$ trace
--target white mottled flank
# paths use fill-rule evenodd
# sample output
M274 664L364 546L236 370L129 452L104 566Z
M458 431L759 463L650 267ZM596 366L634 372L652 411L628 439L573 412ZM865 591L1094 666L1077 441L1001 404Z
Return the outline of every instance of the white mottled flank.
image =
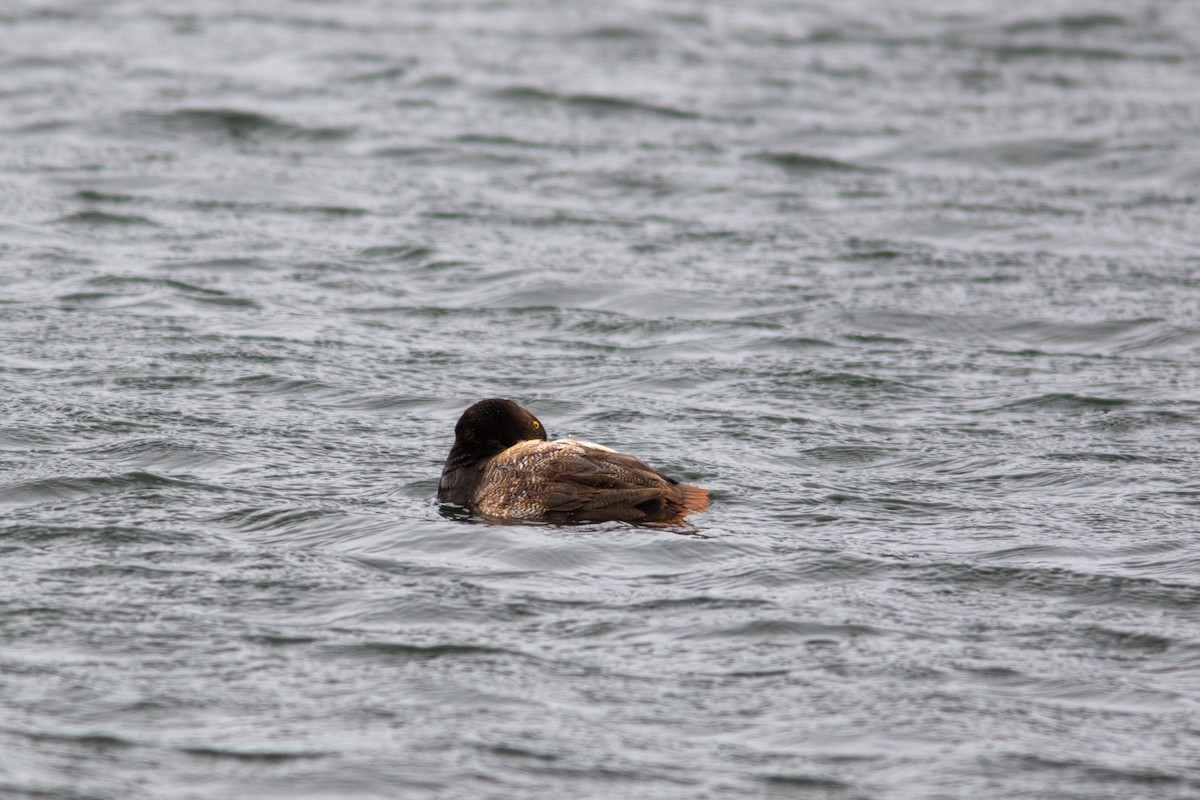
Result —
M609 452L619 452L611 448L601 445L583 440L571 439L560 439L552 442L547 442L544 444L563 444L578 445L579 447L599 450Z
M582 448L566 444L565 440L548 441L530 440L510 447L494 459L476 493L475 507L481 513L488 516L513 519L536 519L545 515L546 508L539 498L544 488L544 481L520 478L534 475L543 470L548 463L564 454L582 454Z

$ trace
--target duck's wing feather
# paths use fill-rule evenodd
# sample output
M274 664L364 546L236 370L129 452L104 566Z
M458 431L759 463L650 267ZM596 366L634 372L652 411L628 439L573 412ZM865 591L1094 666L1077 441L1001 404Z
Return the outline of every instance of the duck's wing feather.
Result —
M702 510L708 506L707 491L674 481L635 457L594 444L573 440L520 442L489 461L473 505L479 513L496 517L569 521L623 521L675 524L690 512Z
M565 440L539 471L544 477L546 489L543 500L549 516L591 521L616 520L662 522L679 522L689 511L700 510L707 506L707 492L682 484L664 475L636 457L586 442Z

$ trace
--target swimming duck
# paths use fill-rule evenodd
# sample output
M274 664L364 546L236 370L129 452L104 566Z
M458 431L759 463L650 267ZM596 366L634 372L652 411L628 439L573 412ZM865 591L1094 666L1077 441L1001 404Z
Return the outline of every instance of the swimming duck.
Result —
M639 459L593 443L570 439L548 441L544 426L532 413L508 399L485 399L465 410L455 427L455 439L442 472L438 492L438 500L462 506L488 518L569 522L621 520L636 523L679 524L687 514L708 508L708 491L667 477Z

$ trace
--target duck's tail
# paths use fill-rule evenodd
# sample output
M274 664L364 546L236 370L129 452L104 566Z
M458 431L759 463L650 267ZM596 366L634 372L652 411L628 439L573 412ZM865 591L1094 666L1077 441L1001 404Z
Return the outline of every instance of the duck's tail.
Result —
M678 484L675 488L679 490L682 496L682 502L686 510L681 516L685 515L692 512L703 512L710 506L709 491L693 485L685 484Z

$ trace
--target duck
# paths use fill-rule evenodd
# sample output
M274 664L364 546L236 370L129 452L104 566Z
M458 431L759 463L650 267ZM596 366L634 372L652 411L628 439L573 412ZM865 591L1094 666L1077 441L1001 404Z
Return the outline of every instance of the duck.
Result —
M549 440L544 426L532 413L510 399L494 398L477 401L463 412L455 427L455 438L441 474L437 495L440 502L465 507L475 514L494 520L542 521L559 523L621 521L637 524L678 525L691 513L705 511L709 505L708 490L674 480L637 458L598 444L575 439Z

